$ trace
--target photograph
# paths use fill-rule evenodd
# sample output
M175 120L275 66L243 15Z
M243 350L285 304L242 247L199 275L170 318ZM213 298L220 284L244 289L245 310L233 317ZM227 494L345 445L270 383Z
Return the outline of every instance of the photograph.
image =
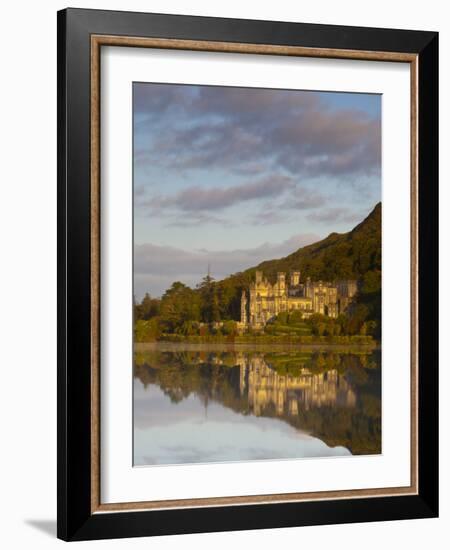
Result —
M382 410L382 94L330 91L133 82L133 466L141 466L378 455L383 451Z

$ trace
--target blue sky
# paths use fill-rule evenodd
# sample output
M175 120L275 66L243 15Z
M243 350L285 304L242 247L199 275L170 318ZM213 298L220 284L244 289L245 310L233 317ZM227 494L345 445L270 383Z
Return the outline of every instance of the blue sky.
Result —
M195 287L210 265L213 276L219 279L265 260L283 256L334 231L346 232L364 218L381 198L381 95L368 94L141 83L133 83L135 290L138 299L147 291L158 297L176 279Z

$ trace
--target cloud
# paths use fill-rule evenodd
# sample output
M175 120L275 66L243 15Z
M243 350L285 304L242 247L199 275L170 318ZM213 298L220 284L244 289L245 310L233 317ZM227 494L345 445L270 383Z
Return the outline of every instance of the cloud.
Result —
M329 202L330 198L324 195L316 190L300 186L297 186L287 198L283 202L281 205L281 209L309 210L323 207Z
M344 222L353 223L361 220L364 216L360 213L355 212L355 211L345 207L333 207L315 211L307 215L307 219L314 222L324 223L335 222L333 223Z
M156 245L151 243L136 245L134 251L135 294L139 300L146 291L155 296L159 296L175 281L180 281L191 286L198 284L207 271L209 265L213 276L219 280L229 275L256 265L265 260L283 257L308 244L315 242L320 239L319 235L310 233L294 235L280 243L264 243L257 247L248 249L220 250L214 250L202 249L189 251L173 247Z
M288 192L282 195L281 200L268 202L262 206L260 210L249 219L248 221L254 225L269 225L285 223L292 221L299 211L310 211L319 208L324 208L332 199L313 189L298 185L289 189Z
M269 207L270 208L264 208L259 212L251 217L248 221L253 225L262 225L260 226L269 225L284 223L290 221L290 217L285 212L278 208L274 209Z
M294 175L312 177L329 175L337 178L347 176L366 176L380 173L381 161L381 118L360 109L332 108L319 93L290 90L276 90L226 87L141 84L135 86L135 121L136 139L135 162L142 167L157 163L172 170L221 169L237 174L265 173L276 170Z
M191 212L221 210L236 204L247 201L275 196L278 196L286 190L295 186L291 177L280 176L270 176L254 181L249 181L236 185L223 188L219 185L206 188L199 186L191 186L172 195L165 196L161 195L152 197L141 203L144 208L147 207L154 211L159 211L167 208L172 209L174 208L186 212Z
M134 86L134 104L135 112L139 117L162 116L168 113L175 113L179 116L186 113L193 116L205 116L212 113L218 118L228 120L233 120L237 118L252 122L268 110L275 108L281 99L290 110L306 110L316 108L320 101L315 93L305 93L289 90L264 89L218 86L206 86L167 84L137 83Z
M379 120L369 117L366 113L355 110L349 110L336 112L325 109L304 113L300 119L294 117L278 127L271 136L272 143L278 145L280 152L279 161L284 167L292 172L302 172L311 175L346 175L358 173L362 175L378 173L381 167L381 126Z
M190 228L204 226L210 224L214 224L229 227L233 225L231 221L225 218L211 215L200 212L192 212L182 216L175 214L166 216L166 220L165 227L169 227Z

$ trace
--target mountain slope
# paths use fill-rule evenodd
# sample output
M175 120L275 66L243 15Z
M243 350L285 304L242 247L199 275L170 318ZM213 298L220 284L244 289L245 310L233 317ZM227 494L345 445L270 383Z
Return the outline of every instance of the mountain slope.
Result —
M333 233L321 241L304 247L289 255L284 258L263 262L250 271L258 269L263 270L271 280L275 280L277 271L301 270L303 280L309 276L313 280L360 279L369 271L381 270L381 203L378 203L369 215L351 231L343 234Z
M240 319L240 297L243 289L248 287L249 283L254 280L255 270L261 270L270 281L275 282L277 272L301 271L301 278L303 282L308 276L314 281L320 280L331 281L342 279L356 279L362 281L361 294L361 301L366 303L370 310L370 317L379 317L378 311L381 306L381 203L378 203L369 215L350 232L341 234L332 233L324 239L313 244L303 247L283 258L265 261L240 273L235 274L215 283L218 293L222 318Z

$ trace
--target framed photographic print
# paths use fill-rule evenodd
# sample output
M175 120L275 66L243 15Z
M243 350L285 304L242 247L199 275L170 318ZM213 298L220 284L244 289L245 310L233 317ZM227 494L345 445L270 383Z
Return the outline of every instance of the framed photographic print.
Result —
M438 37L434 32L349 27L74 9L58 12L58 303L58 537L75 540L430 517L438 515L437 269Z

